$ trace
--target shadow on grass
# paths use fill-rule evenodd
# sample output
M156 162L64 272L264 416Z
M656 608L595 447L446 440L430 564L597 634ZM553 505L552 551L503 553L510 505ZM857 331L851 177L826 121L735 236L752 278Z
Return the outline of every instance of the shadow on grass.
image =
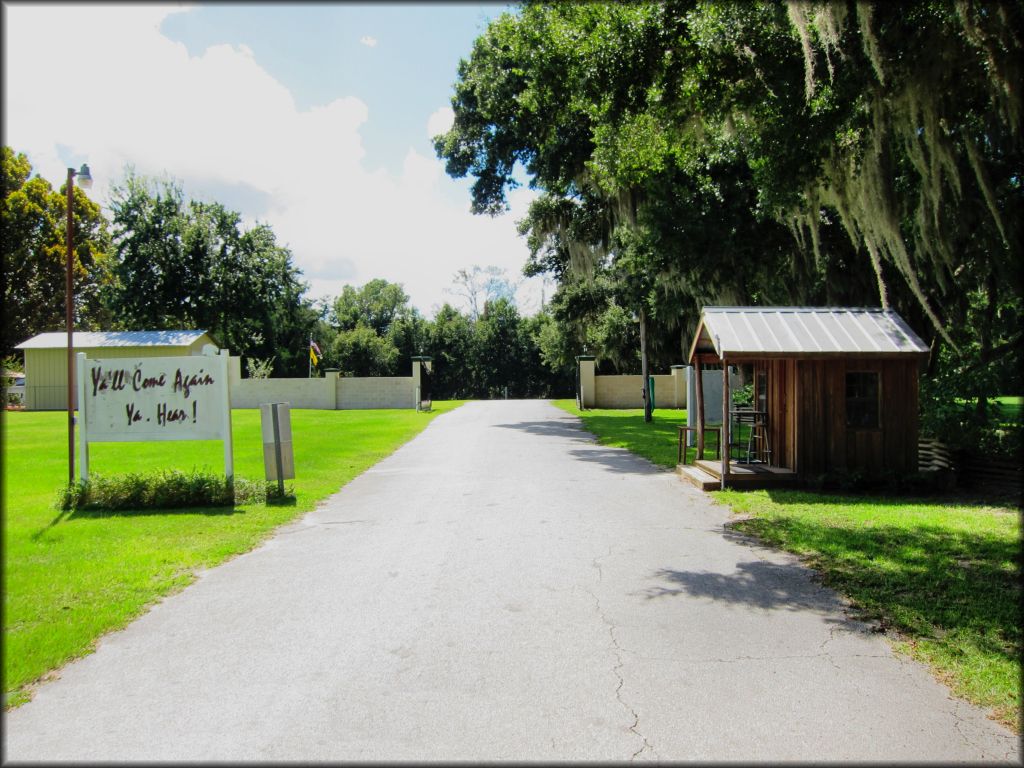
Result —
M55 518L44 527L31 534L29 538L33 541L38 541L59 524L66 521L101 519L119 517L143 517L185 515L228 516L238 514L244 514L244 510L236 505L216 507L188 507L166 508L136 509L111 509L89 508L70 510L61 510ZM292 499L279 502L283 504L294 505L295 501Z
M980 509L1007 505L1007 500L1002 497L959 489L952 492L937 492L931 495L921 494L880 493L876 491L855 492L788 489L766 489L770 501L780 505L826 505L839 504L853 506L867 506L882 505L907 507L922 506L937 506Z
M823 583L845 594L855 602L866 619L881 619L909 636L938 640L951 634L982 652L1017 662L1021 655L1020 542L997 534L959 530L924 524L904 525L849 523L781 515L748 519L734 524L736 529L797 552L807 553L811 565L823 572Z
M268 496L265 502L267 506L282 507L294 507L297 503L297 499L295 495L291 494L292 495L278 496Z
M223 506L179 507L134 509L120 509L86 508L75 510L68 516L67 520L90 519L99 519L117 517L141 517L191 515L216 516L229 516L237 514L245 514L244 505L227 505Z
M36 531L30 535L30 540L35 541L40 540L43 536L69 516L70 510L60 510L56 517L48 524L43 528Z

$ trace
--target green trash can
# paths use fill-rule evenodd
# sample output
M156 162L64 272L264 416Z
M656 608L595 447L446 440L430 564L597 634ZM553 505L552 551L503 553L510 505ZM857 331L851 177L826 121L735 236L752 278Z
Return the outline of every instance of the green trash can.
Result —
M650 399L650 411L653 415L656 405L655 394L655 380L653 375L649 375L648 380L648 388Z

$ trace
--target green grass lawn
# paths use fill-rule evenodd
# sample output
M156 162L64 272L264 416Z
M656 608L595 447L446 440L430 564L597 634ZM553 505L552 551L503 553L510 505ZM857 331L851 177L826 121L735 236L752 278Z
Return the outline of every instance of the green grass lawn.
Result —
M992 399L998 404L1000 416L1003 423L1008 426L1019 426L1024 425L1024 397L1020 396L1002 396Z
M991 709L997 719L1016 731L1020 731L1022 626L1021 601L1021 510L962 498L932 499L823 494L798 491L730 491L716 492L714 498L750 519L734 521L734 527L801 556L822 574L824 583L850 598L861 616L886 627L896 648L927 664L957 695ZM676 462L675 425L679 411L655 412L655 423L644 424L642 410L578 412L573 401L559 401L555 404L578 416L602 444L624 447L666 468Z
M1024 396L1000 396L989 398L989 406L995 406L1000 423L1006 427L1018 427L1024 425ZM963 406L968 405L968 401L959 398L954 401ZM975 401L970 401L972 408Z
M433 418L458 406L460 402L435 402L430 413L402 410L291 411L296 479L286 482L294 491L294 501L284 504L106 513L85 510L63 515L54 507L59 488L67 481L67 425L65 412L3 412L4 590L4 701L11 706L27 700L31 684L69 660L88 653L102 634L124 626L157 599L192 582L196 570L211 567L236 554L250 550L279 525L299 516L421 431ZM162 469L204 469L223 473L223 451L220 441L157 443L100 443L90 447L90 471L106 475ZM259 409L233 410L235 476L257 480L264 478Z

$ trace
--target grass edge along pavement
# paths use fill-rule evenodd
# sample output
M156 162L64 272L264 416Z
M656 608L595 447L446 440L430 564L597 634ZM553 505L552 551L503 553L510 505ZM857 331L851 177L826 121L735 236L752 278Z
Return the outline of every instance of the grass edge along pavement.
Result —
M1021 582L1022 550L1020 510L967 497L918 498L899 496L820 493L794 490L750 491L727 490L710 493L710 499L730 507L736 518L726 525L793 553L821 575L821 582L849 599L854 616L882 630L895 650L928 665L935 677L949 687L953 694L988 709L992 718L1021 734ZM685 411L655 411L653 424L644 424L642 409L580 411L572 400L560 400L553 403L581 420L584 428L596 435L600 444L625 448L663 467L674 467L676 459L675 424L685 420Z
M58 510L56 503L67 478L67 424L64 412L3 412L3 459L4 709L27 702L39 683L55 676L66 663L92 652L102 635L121 629L147 611L154 603L194 582L198 571L211 568L258 546L282 525L295 520L421 432L436 417L460 406L462 401L434 402L432 411L394 410L291 411L296 478L286 482L295 495L284 503L246 503L233 506L150 510ZM91 470L106 474L200 468L223 474L223 454L220 441L162 443L102 443L91 446ZM232 412L235 476L263 482L263 459L259 409L237 409Z

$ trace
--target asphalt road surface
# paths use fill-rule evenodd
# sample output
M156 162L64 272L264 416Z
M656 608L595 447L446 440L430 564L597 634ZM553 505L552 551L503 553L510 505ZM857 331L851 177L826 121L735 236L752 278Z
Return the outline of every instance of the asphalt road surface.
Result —
M895 656L883 638L845 616L843 603L792 558L727 530L728 510L668 473L622 450L601 447L568 415L541 401L473 402L438 418L422 434L259 548L208 572L122 631L106 636L95 653L66 667L27 704L5 715L5 761L463 760L1020 761L1019 739L976 707L955 699L920 664Z

